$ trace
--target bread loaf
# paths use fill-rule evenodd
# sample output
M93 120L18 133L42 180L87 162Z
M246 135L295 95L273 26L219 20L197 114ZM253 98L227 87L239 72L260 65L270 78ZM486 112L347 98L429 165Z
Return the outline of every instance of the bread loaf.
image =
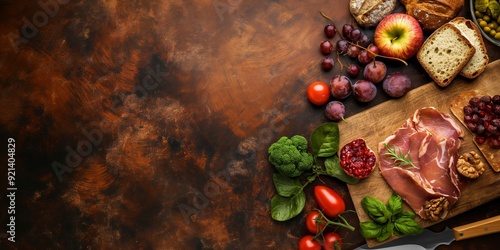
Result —
M401 0L401 3L405 6L407 14L412 16L418 20L423 30L428 32L433 31L451 20L456 17L463 7L464 3L464 0Z
M475 53L475 48L461 33L453 24L446 23L430 35L425 41L417 53L417 59L425 70L439 86L444 87L450 84Z
M366 27L372 27L377 25L384 17L393 12L396 6L396 0L350 0L350 11L352 15L358 23L360 25Z
M459 74L467 78L472 79L480 75L484 70L489 62L489 58L487 52L482 36L478 27L470 20L463 17L457 17L450 21L450 23L456 26L475 48L477 50L473 56L461 71Z

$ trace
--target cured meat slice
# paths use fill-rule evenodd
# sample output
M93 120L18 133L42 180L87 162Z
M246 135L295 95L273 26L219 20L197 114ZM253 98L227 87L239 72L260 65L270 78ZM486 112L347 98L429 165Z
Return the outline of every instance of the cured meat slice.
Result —
M423 108L417 110L395 133L379 144L379 167L381 174L394 191L399 194L412 209L421 217L425 219L429 217L424 208L427 202L443 197L448 201L448 208L453 206L460 197L460 189L461 183L456 168L456 162L458 158L458 150L460 146L460 138L465 134L449 115L440 112L434 108ZM395 149L397 153L411 158L413 165L402 165L394 161L388 153L387 147ZM442 211L441 217L446 217L447 211Z

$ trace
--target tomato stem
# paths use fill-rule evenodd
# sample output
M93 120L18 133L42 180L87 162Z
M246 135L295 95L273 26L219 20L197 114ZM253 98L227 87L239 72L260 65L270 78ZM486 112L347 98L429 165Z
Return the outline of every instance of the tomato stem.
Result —
M338 218L342 221L337 221L331 220L324 215L322 211L318 210L317 210L319 213L321 215L316 218L317 224L320 223L324 223L322 220L326 221L325 226L316 234L314 238L316 238L323 235L324 230L328 227L326 226L332 225L342 227L347 229L351 231L354 231L355 229L354 227L350 225L344 217L340 214L335 217Z

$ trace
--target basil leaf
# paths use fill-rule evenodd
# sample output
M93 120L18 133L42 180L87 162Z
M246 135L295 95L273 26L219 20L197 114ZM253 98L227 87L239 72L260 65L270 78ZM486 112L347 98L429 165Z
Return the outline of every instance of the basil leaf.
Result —
M359 182L359 179L357 178L352 177L346 174L344 170L341 168L338 156L334 155L333 157L328 157L330 158L325 159L324 164L328 175L336 178L348 184L355 184Z
M396 230L398 234L403 235L417 235L423 232L423 228L414 220L406 217L399 217L394 223L395 230Z
M394 192L393 193L389 199L388 204L388 210L391 212L393 216L396 216L402 212L402 207L403 205L402 198Z
M303 209L305 205L306 200L306 196L304 191L302 191L291 197L284 197L279 195L275 195L271 200L271 215L274 220L281 221L285 221L290 219L298 215Z
M376 238L380 233L383 226L373 222L374 221L366 221L360 223L360 233L363 237L368 239L372 238Z
M361 202L362 206L369 216L375 221L380 224L385 224L391 218L392 214L382 202L370 196L367 196L363 198Z
M377 241L380 242L384 241L389 238L392 234L389 231L387 227L387 224L386 226L382 226L382 228L379 234L376 238Z
M301 184L298 178L290 178L274 172L273 177L273 182L277 192L280 196L286 197L290 197L298 193L301 189Z
M329 157L334 155L338 152L339 148L339 131L338 124L334 122L328 122L322 124L313 130L310 140L311 142L311 148L314 155L320 157Z
M413 211L405 211L401 213L397 216L396 215L396 219L401 218L408 218L413 219L417 216L416 215Z

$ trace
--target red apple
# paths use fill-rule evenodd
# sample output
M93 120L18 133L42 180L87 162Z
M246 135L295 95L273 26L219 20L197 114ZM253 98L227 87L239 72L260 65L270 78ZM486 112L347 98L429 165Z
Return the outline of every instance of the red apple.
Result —
M393 57L405 60L415 55L421 46L424 40L423 32L419 23L414 17L403 13L394 13L383 18L377 26L374 35L374 43L379 49L381 55L386 56Z

